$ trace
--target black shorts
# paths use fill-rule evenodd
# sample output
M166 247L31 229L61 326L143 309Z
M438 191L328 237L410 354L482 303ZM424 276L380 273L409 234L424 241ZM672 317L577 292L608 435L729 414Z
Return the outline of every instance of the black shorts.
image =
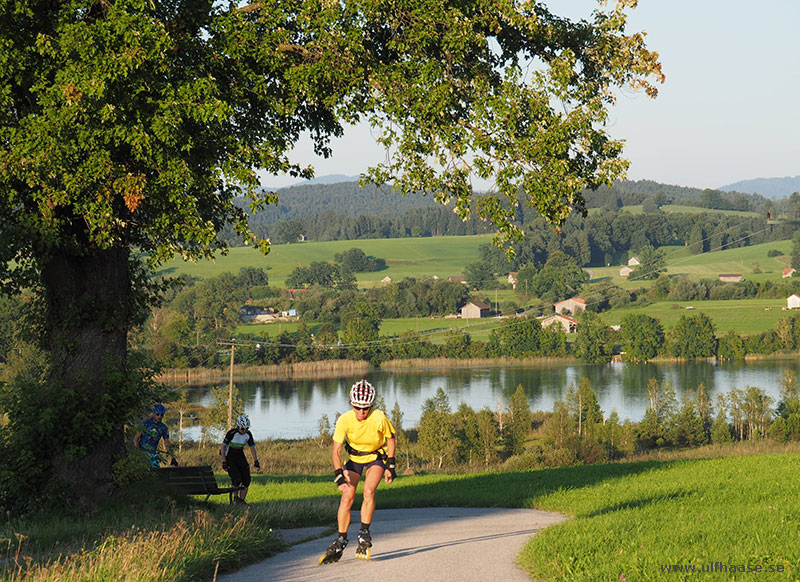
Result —
M250 467L246 460L243 456L240 458L236 456L227 456L228 468L228 472L233 486L237 486L242 485L246 487L250 485L251 481Z
M373 466L380 466L384 470L386 469L386 465L384 461L379 457L377 459L371 462L367 463L360 463L350 458L344 465L344 469L358 473L360 475L362 475L364 470L369 468Z

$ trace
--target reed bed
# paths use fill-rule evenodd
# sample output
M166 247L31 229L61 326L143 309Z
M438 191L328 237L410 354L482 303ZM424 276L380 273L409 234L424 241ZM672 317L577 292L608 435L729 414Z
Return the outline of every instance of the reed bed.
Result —
M369 371L371 365L366 361L344 360L322 360L317 361L289 363L261 366L234 365L233 372L235 380L262 379L319 378L362 375ZM230 376L230 369L202 368L179 368L164 370L156 379L161 382L171 385L181 385L202 384L218 380L228 383Z
M388 370L400 370L404 371L445 368L467 368L490 367L546 367L567 362L574 361L575 358L555 357L516 358L504 356L499 358L470 358L466 359L446 358L417 358L389 360L381 364L381 369Z

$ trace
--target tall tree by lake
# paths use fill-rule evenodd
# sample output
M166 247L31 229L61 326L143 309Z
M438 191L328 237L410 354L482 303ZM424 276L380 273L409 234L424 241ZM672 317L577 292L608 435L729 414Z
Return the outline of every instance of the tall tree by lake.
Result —
M259 172L310 177L314 172L290 157L302 133L311 135L316 153L328 155L331 137L342 135L344 124L367 119L393 156L367 173L376 184L392 182L400 192L431 191L440 202L452 198L462 218L473 213L496 224L502 238L521 234L511 221L517 204L527 204L556 225L583 204L582 189L610 183L625 171L621 141L612 139L604 128L615 87L633 87L653 96L663 76L655 53L646 48L643 35L626 33L625 3L596 12L592 20L570 21L551 14L543 3L520 6L498 0L454 4L428 0L409 5L382 0L334 2L287 0L254 4L144 1L116 2L79 1L68 5L26 0L0 8L4 58L0 60L0 237L0 280L9 292L28 285L37 290L42 306L42 374L12 377L2 406L10 421L4 430L2 501L7 505L30 491L59 491L88 505L112 493L112 465L123 452L123 424L150 393L138 393L146 373L127 357L128 332L153 300L154 291L143 271L176 255L204 259L225 248L218 234L226 224L263 252L270 245L248 230L248 210L232 202L243 195L254 210L277 199L259 188ZM30 446L31 426L42 432L54 416L61 420L35 458L42 470L22 481L21 452ZM498 187L491 193L473 195L471 178L493 179ZM23 392L42 394L38 407L16 397Z

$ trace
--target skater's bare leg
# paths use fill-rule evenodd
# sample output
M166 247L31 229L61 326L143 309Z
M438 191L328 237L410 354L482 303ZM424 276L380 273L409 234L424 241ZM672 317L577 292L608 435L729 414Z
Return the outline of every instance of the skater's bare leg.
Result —
M375 509L375 492L384 474L383 466L377 465L368 468L366 473L363 491L363 498L360 515L361 522L367 524L371 524L372 519Z
M351 514L351 509L354 501L357 485L361 476L357 473L349 471L345 471L346 482L342 484L338 487L342 494L338 510L337 517L338 530L341 534L347 532L350 524ZM374 495L373 497L373 509L374 507Z

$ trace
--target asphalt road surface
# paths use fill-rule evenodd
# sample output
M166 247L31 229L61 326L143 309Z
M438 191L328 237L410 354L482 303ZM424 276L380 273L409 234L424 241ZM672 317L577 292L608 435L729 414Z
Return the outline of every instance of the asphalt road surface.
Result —
M373 546L370 561L356 560L355 551L359 513L354 511L349 534L350 543L338 563L319 566L318 560L336 534L294 545L288 551L230 574L217 576L219 582L269 581L274 582L355 581L405 582L428 581L486 582L530 582L529 576L517 566L517 558L526 540L545 527L565 521L566 517L560 514L528 509L474 508L422 508L414 509L376 510L371 527ZM320 535L320 528L294 534L301 536ZM287 542L293 533L287 532Z

